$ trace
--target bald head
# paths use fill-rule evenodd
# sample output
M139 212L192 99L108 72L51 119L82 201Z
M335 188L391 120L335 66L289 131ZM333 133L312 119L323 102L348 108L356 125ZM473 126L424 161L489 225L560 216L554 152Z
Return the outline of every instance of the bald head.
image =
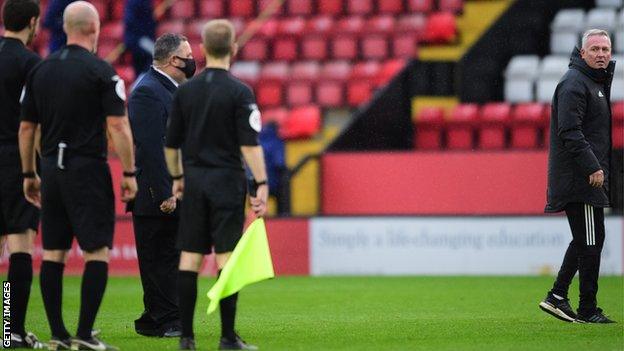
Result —
M88 36L99 33L99 16L95 7L91 4L85 1L77 1L69 4L66 8L63 15L63 26L64 30L68 36L78 35L79 36Z

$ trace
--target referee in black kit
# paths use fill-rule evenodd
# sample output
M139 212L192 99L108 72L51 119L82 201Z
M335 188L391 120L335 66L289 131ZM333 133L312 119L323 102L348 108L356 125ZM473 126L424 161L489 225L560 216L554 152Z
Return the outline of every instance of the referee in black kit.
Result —
M25 329L25 319L30 293L33 273L32 268L32 254L38 223L39 213L37 208L25 200L22 190L22 180L18 143L20 104L24 84L28 73L42 58L25 47L30 44L36 33L39 21L40 10L38 0L6 0L3 5L2 14L5 30L4 36L0 38L0 112L0 197L0 236L8 242L9 264L7 279L11 284L12 299L11 320L11 347L39 349L44 347L32 333L27 333Z
M168 167L174 180L172 193L182 199L178 243L181 253L178 281L182 330L179 349L194 350L193 318L197 294L197 279L203 256L211 252L213 245L219 271L223 268L229 257L242 235L246 192L246 180L241 155L254 176L257 195L251 197L252 210L259 216L265 215L268 192L266 172L262 149L258 144L258 133L261 128L260 114L251 89L228 73L231 59L236 53L235 30L228 20L211 20L202 30L203 47L207 63L204 71L181 86L175 94L167 133L165 154ZM238 293L220 300L221 331L220 350L254 350L258 348L245 343L234 330L236 308ZM184 166L184 176L181 168L180 147Z
M51 331L50 349L117 350L90 335L107 283L109 250L112 246L115 215L111 176L107 161L107 146L106 131L108 131L123 165L122 202L134 198L137 188L134 172L134 161L131 130L125 112L125 86L111 66L95 56L100 25L98 13L93 5L82 0L70 4L64 11L63 26L68 38L66 46L50 56L35 67L27 79L19 137L24 183L24 193L28 200L41 207L42 237L44 251L40 280L42 296ZM64 266L75 235L86 261L81 287L81 305L76 336L71 339L62 318L62 282ZM34 135L37 124L41 124L41 184L35 172L34 157Z

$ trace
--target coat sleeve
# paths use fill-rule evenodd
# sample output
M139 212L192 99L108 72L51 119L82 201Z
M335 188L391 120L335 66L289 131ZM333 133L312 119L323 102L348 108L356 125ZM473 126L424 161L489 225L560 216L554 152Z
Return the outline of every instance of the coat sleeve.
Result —
M558 124L557 129L557 133L563 142L564 147L572 156L584 173L587 176L601 169L600 163L591 148L590 144L586 140L583 128L583 119L585 118L587 109L587 102L583 86L569 79L561 82L557 90L557 118Z
M156 204L159 204L166 199L172 196L171 189L170 176L166 167L164 155L164 139L166 115L166 110L162 102L151 89L141 86L134 91L130 99L128 106L131 126L135 143L137 147L142 149L144 158L141 165L137 165L141 168L139 176L146 180L152 197Z

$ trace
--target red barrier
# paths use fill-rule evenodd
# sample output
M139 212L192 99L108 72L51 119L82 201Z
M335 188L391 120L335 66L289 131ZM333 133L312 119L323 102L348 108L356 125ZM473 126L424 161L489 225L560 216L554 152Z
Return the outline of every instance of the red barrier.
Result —
M322 212L327 215L420 214L542 214L545 203L547 167L547 151L501 152L387 153L332 153L322 156Z

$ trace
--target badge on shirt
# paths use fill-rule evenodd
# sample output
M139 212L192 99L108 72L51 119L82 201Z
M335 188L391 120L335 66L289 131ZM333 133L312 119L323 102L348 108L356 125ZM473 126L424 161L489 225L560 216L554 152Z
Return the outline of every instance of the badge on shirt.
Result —
M248 106L251 111L249 117L249 121L250 127L254 130L259 133L261 130L262 123L261 122L261 114L256 104L251 104Z
M123 80L118 75L114 75L112 78L113 81L116 81L115 90L115 91L118 96L122 101L126 101L126 97L125 84Z

